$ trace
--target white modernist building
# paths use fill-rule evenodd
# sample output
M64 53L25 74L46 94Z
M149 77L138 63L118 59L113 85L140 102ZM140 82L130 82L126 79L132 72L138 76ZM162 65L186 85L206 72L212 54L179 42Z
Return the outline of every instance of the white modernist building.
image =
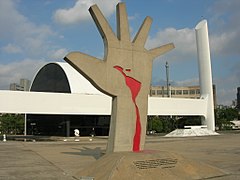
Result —
M0 113L18 113L35 114L82 115L111 115L111 104L112 98L102 93L95 88L79 73L66 63L54 62L56 63L50 63L41 68L34 79L31 88L31 92L7 91L0 91ZM215 131L214 108L213 103L212 80L210 56L209 47L207 25L206 20L202 20L196 27L196 35L198 51L199 71L201 98L199 99L189 99L149 97L148 102L148 115L174 115L197 116L203 116L203 125L206 125L208 130ZM55 80L56 80L55 84L51 84L55 81L48 81L51 73L56 74Z

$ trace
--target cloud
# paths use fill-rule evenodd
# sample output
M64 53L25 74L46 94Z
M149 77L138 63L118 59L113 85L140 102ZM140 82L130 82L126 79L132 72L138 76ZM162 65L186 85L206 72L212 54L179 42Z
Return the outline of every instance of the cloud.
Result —
M240 51L240 44L239 46L240 38L240 13L239 9L240 5L240 1L238 0L224 1L226 0L219 0L214 2L213 6L209 7L208 11L210 15L209 23L210 35L210 43L211 53L222 67L225 73L219 77L214 78L214 82L217 86L216 85L217 90L218 104L230 105L235 98L236 100L236 88L240 86L240 63L239 59Z
M224 55L235 54L239 55L240 53L240 45L239 47L240 38L239 33L240 35L240 13L239 9L240 5L240 1L238 0L224 1L226 0L219 0L214 3L213 6L208 9L208 10L211 15L211 17L209 23L212 35L211 39L210 37L211 48L213 52L221 56Z
M171 55L166 55L170 58L167 59L182 61L180 62L185 61L191 59L196 56L196 46L195 33L194 29L191 29L187 28L176 30L178 29L172 28L166 28L166 29L158 31L155 36L149 37L146 44L146 48L149 49L161 46L162 45L173 42L175 46L175 49L171 51Z
M51 52L50 57L51 58L55 60L58 60L59 62L59 60L64 58L68 52L68 50L64 48L62 48Z
M224 68L223 73L219 72L214 72L217 74L221 74L216 76L213 73L213 83L216 84L217 96L217 103L219 104L230 105L235 98L236 100L236 88L240 86L240 61L239 63L240 47L239 43L240 41L240 20L240 13L239 9L240 5L240 1L238 0L227 1L223 0L219 0L214 2L212 6L208 8L209 17L208 21L209 31L210 47L212 60L212 65L218 67L216 71L220 71L220 69ZM195 38L195 30L190 28L179 29L171 28L167 28L159 31L156 35L149 37L146 48L153 48L169 42L173 42L175 44L176 48L170 52L165 55L162 59L168 59L169 62L172 61L172 63L175 67L177 62L181 62L181 67L186 64L187 60L197 60L197 52ZM198 84L198 78L193 77L188 79L173 82L174 85L181 86L195 85ZM160 61L156 61L158 66L161 65ZM192 69L192 67L186 66L187 67Z
M6 90L10 88L9 87L10 83L18 83L21 78L25 78L31 80L32 80L37 71L47 62L44 60L26 59L24 59L24 60L7 64L0 64L0 87L1 91L2 89Z
M215 80L218 84L216 91L217 91L217 104L222 105L231 105L233 100L235 100L236 99L237 87L232 84L229 84L229 81L231 81L232 83L233 77L226 77L228 78L223 78ZM227 83L230 86L226 86ZM222 81L219 83L217 82ZM225 85L223 84L226 83Z
M199 79L197 78L191 78L193 79L188 79L180 81L174 81L174 85L179 86L194 86L199 85Z
M21 53L22 51L22 50L19 46L15 45L14 45L10 43L11 44L9 44L1 49L3 50L1 51L11 54Z
M37 25L28 20L26 17L17 11L17 1L7 0L9 1L0 1L0 39L4 41L4 40L8 41L8 45L3 48L7 53L24 51L27 56L32 56L37 57L41 55L49 46L49 37L54 35L54 33L49 26L45 25Z
M63 25L78 24L76 23L87 21L91 19L88 10L93 4L97 4L98 6L106 17L109 17L115 10L116 4L121 1L119 0L103 0L105 1L99 0L77 0L74 6L70 8L66 9L60 9L56 10L53 16L54 21L59 24Z
M231 105L232 104L232 100L234 100L238 97L236 95L237 91L237 87L240 87L240 78L239 80L240 74L240 62L236 62L231 65L229 69L230 69L230 73L226 75L223 77L217 77L213 79L214 84L217 84L216 88L217 92L218 101L216 102L219 104L227 105Z
M45 62L45 60L39 60L39 56L42 57L51 49L50 45L48 44L50 36L54 35L54 33L49 26L43 25L37 25L33 23L26 17L20 13L17 9L18 3L21 3L21 1L15 1L10 0L6 1L0 1L0 30L1 48L0 46L1 53L1 57L7 57L0 60L5 62L4 64L0 64L0 89L9 89L9 85L14 82L18 83L20 78L26 78L32 80L33 76L37 71ZM18 59L20 53L25 56L23 60ZM17 56L9 56L9 54L14 54ZM12 58L16 59L12 62Z
M138 17L139 19L139 14L137 13L133 14L135 15L129 16L128 15L128 20L131 21L133 21L137 19Z
M230 31L221 33L222 34L217 34L217 33L210 36L210 46L212 53L213 53L219 56L225 55L240 54L240 48L239 44L240 40L239 33L240 35L240 29L239 32Z

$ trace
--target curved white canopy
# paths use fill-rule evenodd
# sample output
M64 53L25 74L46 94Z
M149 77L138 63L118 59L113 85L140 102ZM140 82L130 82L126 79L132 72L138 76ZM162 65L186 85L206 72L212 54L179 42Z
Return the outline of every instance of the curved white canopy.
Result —
M44 65L36 74L32 82L34 82L34 80L38 75L39 72L46 66L50 64L54 64L58 66L62 69L66 76L70 87L71 93L88 94L95 94L104 95L103 93L98 90L84 77L78 72L70 65L68 63L62 62L52 62Z

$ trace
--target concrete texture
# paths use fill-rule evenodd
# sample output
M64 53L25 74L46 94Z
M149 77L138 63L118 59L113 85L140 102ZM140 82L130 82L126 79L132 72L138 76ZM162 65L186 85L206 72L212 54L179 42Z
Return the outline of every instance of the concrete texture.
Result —
M210 130L209 130L206 128L193 128L191 129L177 129L171 132L164 137L179 137L194 136L205 136L216 135L220 135L214 131Z
M11 180L18 179L48 179L52 180L65 179L79 179L85 174L79 174L79 172L90 166L95 164L106 151L107 139L98 138L94 138L91 143L88 138L80 137L80 142L74 142L72 138L65 142L61 141L41 142L30 142L10 141L4 142L0 141L0 179L3 180L7 179ZM240 179L240 132L236 131L233 133L222 133L218 136L188 137L182 138L168 138L160 136L147 136L146 140L145 149L148 150L168 152L170 154L176 154L191 161L199 163L204 163L210 166L218 168L225 173L225 175L212 178L213 179L221 180ZM153 179L160 179L152 175ZM103 165L102 169L107 168ZM188 173L192 173L191 169ZM108 162L111 163L111 158Z
M152 21L151 17L146 17L134 39L131 41L129 31L128 18L124 2L117 5L117 36L114 32L96 4L90 7L89 11L103 39L104 45L104 58L103 60L78 52L70 52L64 59L95 86L99 90L104 93L109 95L113 98L112 103L112 109L109 139L107 150L107 152L132 151L138 151L143 149L145 141L146 124L147 120L148 94L149 93L152 73L152 65L154 58L167 52L175 47L172 43L148 50L144 47L146 42Z
M204 163L197 162L185 157L184 158L178 154L174 153L170 153L165 151L157 151L149 150L136 153L132 152L121 152L109 154L105 155L93 164L88 167L82 171L78 172L77 175L86 177L88 176L93 177L97 179L122 180L128 180L130 176L132 180L146 179L151 180L157 179L159 176L162 179L204 179L216 177L225 176L226 174L225 172L217 168Z

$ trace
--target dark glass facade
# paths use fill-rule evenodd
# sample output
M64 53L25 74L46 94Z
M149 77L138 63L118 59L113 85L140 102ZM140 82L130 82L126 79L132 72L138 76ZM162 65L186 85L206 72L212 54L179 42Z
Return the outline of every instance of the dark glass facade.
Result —
M27 134L30 135L56 136L63 136L67 137L70 136L74 136L74 129L80 129L80 136L89 136L92 132L94 127L94 135L101 136L107 136L109 132L110 116L88 115L49 115L31 114L26 115L27 121ZM53 63L49 63L40 70L36 76L30 89L30 91L41 92L66 93L71 93L71 91L68 79L64 71L60 65Z
M66 75L62 68L58 65L53 63L49 63L51 64L48 64L41 69L36 76L32 84L30 91L44 92L48 92L67 93L71 93L70 86Z
M61 136L65 137L74 136L74 129L79 129L81 137L82 136L90 136L94 127L94 131L95 135L100 136L107 136L109 132L109 130L110 116L87 115L39 115L33 114L35 115L27 115L27 129L28 135L32 135L53 136Z
M238 87L237 90L237 109L240 110L240 87Z

